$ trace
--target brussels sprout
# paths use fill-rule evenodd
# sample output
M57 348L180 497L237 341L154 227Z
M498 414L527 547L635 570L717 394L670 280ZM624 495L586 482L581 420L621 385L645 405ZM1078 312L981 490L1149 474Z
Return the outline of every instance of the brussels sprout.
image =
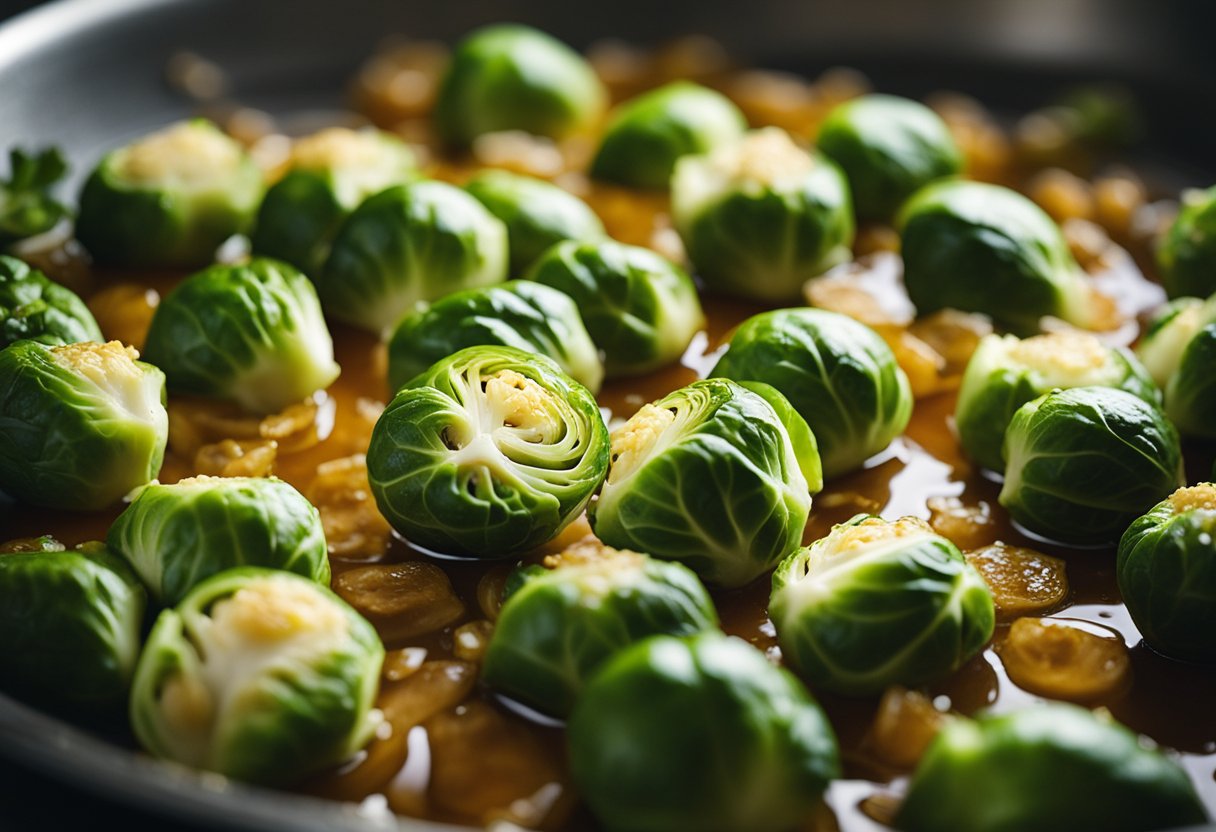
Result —
M1005 480L998 500L1022 526L1032 532L1057 541L1085 545L1115 542L1130 522L1184 482L1178 432L1155 406L1125 391L1098 386L1053 391L1018 408L1007 429L1004 446Z
M507 226L510 270L512 275L520 275L551 246L565 240L593 243L606 239L605 229L600 219L585 202L561 188L546 181L501 170L489 170L475 177L465 184L465 189Z
M51 281L41 272L12 257L0 255L0 350L17 340L30 339L48 345L60 345L87 341L102 342L102 334L92 314L82 300L69 289Z
M876 220L889 220L909 196L923 186L935 180L960 174L963 166L963 156L946 125L938 115L920 103L904 98L886 95L867 95L844 103L833 109L821 126L817 141L819 151L837 163L847 177L858 217Z
M140 744L157 756L238 779L271 785L286 785L345 760L365 744L383 717L373 707L384 650L373 627L328 589L292 573L247 567L219 573L195 587L176 608L167 609L159 615L137 666L130 703L131 722Z
M1194 296L1206 297L1216 291L1216 186L1204 191L1191 191L1184 194L1181 210L1157 249L1157 259L1163 284L1169 297Z
M735 143L719 147L705 155L687 156L677 162L672 181L672 208L674 224L697 271L709 289L765 302L787 301L799 297L805 281L849 259L854 230L850 192L843 173L828 158L804 152L779 128L767 128L749 133Z
M117 342L47 346L25 339L0 351L0 490L23 502L59 509L92 511L113 504L133 489L154 479L161 469L168 432L163 373L154 366L136 360L138 352Z
M385 334L421 301L432 301L454 291L499 283L506 279L508 252L506 227L470 195L453 186L433 181L422 181L410 185L393 186L365 200L345 221L338 231L325 266L315 283L327 315L379 334Z
M809 512L812 494L822 489L822 474L814 435L781 394L767 385L710 379L695 382L640 410L612 435L612 464L596 503L588 511L593 530L607 544L685 563L707 582L728 587L743 586L774 566L800 543Z
M88 178L81 193L75 233L97 263L115 267L192 268L209 263L220 244L233 234L244 232L252 222L263 193L262 173L238 143L202 119L178 123L107 154Z
M1014 336L989 335L982 339L966 368L959 392L955 418L961 444L968 455L985 468L999 472L1004 470L1002 451L1006 429L1015 411L1024 404L1055 389L1095 386L1108 387L1124 390L1158 407L1161 402L1161 394L1145 369L1129 350L1106 346L1093 335L1065 331L1020 340Z
M1137 352L1148 371L1163 388L1166 413L1183 434L1209 438L1216 437L1216 377L1212 372L1216 356L1216 294L1205 302L1194 298L1180 298L1167 305L1152 323L1137 347Z
M519 130L556 139L590 126L599 118L606 104L606 92L588 62L564 44L538 30L523 25L501 24L479 28L457 45L448 70L439 87L434 112L436 128L445 143L465 146L481 134L506 130Z
M294 572L328 587L330 571L326 542L318 511L293 486L276 478L216 477L200 476L169 484L154 483L144 487L110 527L107 542L111 549L123 555L150 591L152 598L165 607L178 603L195 585L214 574L238 566L257 566Z
M1094 314L1091 291L1058 227L1045 212L1024 196L1001 186L967 181L944 181L921 188L903 207L897 221L901 235L905 285L913 303L922 315L946 308L983 313L1015 330L1037 332L1042 316L1054 316L1081 327L1091 326Z
M1160 652L1179 659L1212 662L1216 657L1216 488L1212 483L1203 483L1175 492L1132 523L1120 540L1117 563L1117 579L1123 600L1137 627L1147 643Z
M665 189L669 187L676 161L682 156L709 152L742 136L747 127L745 116L730 100L717 91L686 81L677 81L646 93L627 102L618 109L607 126L591 168L592 177L640 188Z
M1118 724L1102 721L1084 707L1048 702L1005 715L987 715L975 721L963 719L948 722L923 757L895 819L896 828L909 832L1070 832L1083 829L1110 832L1153 832L1206 821L1206 814L1184 770L1159 753L1143 746L1136 735Z
M330 128L295 142L287 173L266 194L258 213L252 240L252 251L288 262L312 276L319 274L339 225L365 198L390 186L407 182L418 176L413 152L395 136L375 130L356 131L344 128Z
M565 717L593 672L620 649L651 635L689 635L717 628L718 619L712 601L694 573L678 563L662 562L634 552L619 552L592 546L565 551L553 570L536 567L522 570L500 613L484 659L483 678L494 689L543 712Z
M42 706L56 709L76 717L108 714L122 711L138 657L146 594L127 566L100 543L87 543L71 553L50 539L41 551L0 555L0 688Z
M573 782L608 832L639 830L650 832L781 832L805 824L830 780L841 775L836 738L821 709L789 672L770 664L761 653L742 640L709 633L690 637L655 636L617 653L591 680L576 704L567 728Z
M49 148L32 154L15 147L10 152L10 175L8 181L0 181L0 249L50 230L63 218L70 216L69 209L51 197L49 189L66 174L68 167L58 148Z
M305 276L287 264L257 257L244 265L215 265L184 280L165 297L155 311L145 342L145 358L165 371L171 391L187 393L232 400L254 413L274 413L328 386L341 372L334 360L333 345L313 286Z
M709 375L770 384L783 394L806 421L818 441L824 476L831 478L859 468L866 459L883 450L907 426L914 402L908 381L886 342L868 327L844 315L822 310L806 308L777 310L757 315L744 322L732 337L728 350Z
M934 533L926 522L909 516L890 522L875 516L857 515L808 547L800 549L785 559L774 573L769 609L784 656L815 687L850 695L878 693L891 684L916 685L948 675L981 650L992 636L995 618L994 601L985 582L952 542Z
M398 325L389 343L389 383L394 392L438 361L465 347L483 345L503 345L546 356L554 360L565 373L594 392L598 391L604 371L597 349L583 325L578 308L570 297L550 287L529 281L511 281L500 285L467 290L447 295L428 308L406 316Z
M552 360L505 346L476 346L462 350L436 364L399 391L375 425L367 455L369 482L380 511L395 529L413 542L449 554L489 558L507 557L545 543L581 513L605 475L609 458L608 432L594 397L586 388L564 375Z
M526 278L559 290L573 299L594 342L605 354L604 367L609 378L646 373L679 359L696 333L704 327L705 319L693 282L682 269L649 249L610 242L596 244L568 241L551 247L533 266Z

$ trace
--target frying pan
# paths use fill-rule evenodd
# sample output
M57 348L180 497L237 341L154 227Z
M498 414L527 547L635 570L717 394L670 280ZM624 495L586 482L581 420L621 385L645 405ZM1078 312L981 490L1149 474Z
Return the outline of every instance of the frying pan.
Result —
M536 25L579 47L607 36L645 44L693 31L713 36L745 64L812 73L840 63L860 67L885 91L914 95L945 87L973 94L992 107L1014 111L1040 106L1067 85L1093 80L1121 82L1137 94L1146 115L1147 136L1138 166L1164 171L1176 185L1208 185L1216 176L1211 150L1216 142L1216 51L1211 49L1209 4L1184 0L1055 0L1048 2L861 0L749 0L745 2L614 0L589 5L560 0L419 0L61 0L29 11L0 26L0 146L59 144L76 165L64 197L70 196L101 151L191 113L191 104L174 94L163 80L166 61L177 50L187 48L217 62L230 77L232 98L274 112L342 106L347 81L385 33L452 40L479 24L509 19ZM436 832L454 827L400 818L366 809L248 787L130 753L0 694L0 756L9 760L0 777L22 783L21 805L35 805L40 826L82 819L97 803L71 814L80 789L126 805L117 821L148 823L153 815L229 829ZM18 800L0 805L0 828L9 828ZM0 1L0 14L16 5Z

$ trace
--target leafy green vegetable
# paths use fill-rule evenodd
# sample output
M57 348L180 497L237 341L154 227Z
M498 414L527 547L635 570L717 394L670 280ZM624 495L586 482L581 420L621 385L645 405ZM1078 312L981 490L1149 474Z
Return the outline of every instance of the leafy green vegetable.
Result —
M66 175L68 166L60 150L53 147L30 153L18 147L9 150L10 172L8 181L0 181L0 248L50 230L62 219L70 216L70 210L50 196L51 187Z
M1184 194L1181 210L1158 247L1157 258L1163 284L1170 298L1189 296L1207 297L1216 291L1216 186L1205 191L1191 191Z
M160 470L168 435L168 417L164 405L164 374L154 366L135 360L137 352L116 342L48 346L25 339L0 350L0 468L0 489L21 502L67 510L97 510L115 503L133 489L154 479Z
M176 608L163 610L156 622L137 667L130 704L131 723L142 746L156 756L242 780L271 785L288 785L346 760L367 742L383 717L373 709L384 651L375 629L328 589L292 573L245 567L218 573L194 588Z
M17 340L30 339L48 345L59 345L88 341L100 342L104 340L95 319L83 301L73 291L51 281L41 272L12 257L0 255L0 350Z
M823 310L806 308L777 310L753 316L740 325L731 339L728 350L709 375L770 384L783 394L808 424L819 443L824 475L829 479L859 468L865 460L884 449L905 429L911 415L913 400L908 380L885 341L870 328L846 316Z
M740 639L709 633L690 637L653 636L618 653L591 680L576 704L568 725L571 771L575 784L604 828L612 832L646 829L650 832L782 832L805 824L829 782L841 774L836 739L823 712L791 674L769 663L760 652Z
M859 515L833 528L829 535L792 554L775 570L769 608L785 658L815 687L850 695L879 693L891 684L915 685L947 676L980 651L992 636L995 616L993 599L984 580L950 541L936 534L922 521L909 517L892 522L873 516Z
M370 486L381 512L394 528L412 542L448 554L502 559L546 542L580 514L606 474L609 456L609 436L597 403L589 390L563 374L552 360L506 346L477 346L464 349L439 362L398 391L374 428L367 457Z
M328 586L331 572L320 514L293 486L276 478L216 477L202 476L167 484L154 483L144 487L111 526L107 541L112 550L122 555L132 566L157 603L169 607L181 601L192 588L210 576L241 565L287 570Z
M612 464L597 501L588 512L595 533L609 546L645 552L659 558L682 561L707 582L728 587L745 585L769 569L799 545L810 510L811 494L820 491L823 479L814 435L781 394L767 385L708 378L675 391L655 403L645 405L612 436Z
M1137 346L1137 353L1154 379L1164 388L1165 413L1183 434L1209 438L1216 437L1216 376L1212 372L1213 362L1216 358L1216 293L1205 302L1195 298L1180 298L1167 305L1152 323Z

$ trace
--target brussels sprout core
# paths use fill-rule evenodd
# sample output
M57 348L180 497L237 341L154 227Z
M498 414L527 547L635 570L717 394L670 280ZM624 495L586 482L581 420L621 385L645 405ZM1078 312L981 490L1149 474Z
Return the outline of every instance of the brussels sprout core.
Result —
M816 161L812 156L794 143L788 133L777 128L767 128L754 131L735 144L710 152L696 169L697 175L681 174L680 212L694 215L732 189L751 186L789 191L797 189L805 176L815 169Z
M146 137L114 153L113 162L115 172L137 186L163 186L188 189L202 189L208 187L218 179L234 175L240 166L244 157L239 146L219 131L201 128L197 122L183 122Z
M1137 347L1137 354L1156 383L1165 389L1182 362L1183 355L1192 339L1208 324L1216 321L1216 295L1205 302L1197 298L1181 298L1170 303L1157 315Z
M356 131L337 127L324 130L296 141L292 147L291 168L317 172L331 172L336 196L341 204L352 208L364 197L400 180L412 166L412 154L397 140L374 131Z
M611 450L612 463L607 480L611 484L617 484L627 479L653 454L661 450L660 440L666 438L666 445L679 435L679 429L674 429L678 417L683 416L685 421L691 417L688 409L663 408L648 402L621 427L612 433Z
M46 347L33 341L20 341L0 351L0 423L6 426L5 442L0 443L0 488L19 500L50 507L85 510L103 508L154 478L160 470L167 438L168 418L164 405L164 376L156 367L137 361L138 352L115 341L103 344L92 342Z
M828 536L788 557L774 572L770 611L785 656L813 684L843 694L877 693L892 684L919 684L949 674L982 648L994 632L994 602L984 581L953 544L933 532L927 522L910 516L891 522L878 517L859 516L834 528Z

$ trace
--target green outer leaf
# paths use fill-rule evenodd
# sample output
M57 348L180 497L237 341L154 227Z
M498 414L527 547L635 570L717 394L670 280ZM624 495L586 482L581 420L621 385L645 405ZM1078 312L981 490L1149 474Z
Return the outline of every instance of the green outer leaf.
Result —
M816 450L808 446L796 447L781 417L763 396L726 379L707 379L689 385L656 402L657 407L679 410L670 440L661 442L625 479L606 481L588 515L594 531L606 544L684 563L709 583L730 587L744 585L771 568L799 545L811 506L810 488L801 468Z
M605 562L563 565L556 569L531 573L507 600L500 613L483 662L483 679L493 689L548 714L566 717L591 674L618 651L650 635L689 635L718 628L718 619L711 598L693 572L679 564L626 555Z
M520 276L551 246L565 240L593 243L606 240L607 236L601 220L585 202L562 188L544 180L516 174L503 170L486 170L465 184L465 189L507 226L510 254L510 274Z
M696 165L706 164L705 157L689 156L679 161L673 181L673 219L697 274L709 290L766 302L786 302L800 297L804 282L851 258L850 246L854 235L852 204L847 181L835 163L822 156L815 156L815 165L797 187L777 189L752 180L725 192L691 216L681 208L683 191L692 186L681 182L686 175L691 183Z
M1005 482L998 500L1016 521L1034 533L1066 543L1086 545L1115 542L1132 521L1185 482L1177 431L1157 408L1124 391L1098 387L1083 387L1049 393L1018 408L1007 430L1004 449L1006 463Z
M563 373L551 359L503 346L475 346L443 359L398 392L375 426L367 456L369 483L382 514L409 541L446 553L484 558L506 558L548 541L581 513L608 470L609 436L593 394ZM544 393L545 409L561 428L557 438L541 443L519 438L515 429L493 421L480 382L508 370L533 381ZM458 437L465 437L460 450L449 445Z
M837 163L847 176L857 217L876 220L890 220L905 200L921 187L933 181L961 173L964 159L948 128L939 116L927 107L909 99L886 95L865 95L834 107L820 127L817 142L818 150Z
M0 181L0 248L50 230L62 219L71 215L70 209L55 200L47 191L67 173L68 166L60 150L55 146L31 153L17 147L10 150L10 177L8 181Z
M1149 645L1159 652L1178 659L1211 662L1216 656L1216 511L1196 508L1177 513L1167 499L1159 503L1129 526L1119 542L1116 573L1121 596L1139 631Z
M123 561L95 542L72 552L50 551L0 555L0 684L0 689L13 693L38 706L62 712L75 719L119 712L124 707L140 648L146 593Z
M327 315L379 334L387 332L420 302L433 301L453 291L495 284L506 279L508 251L506 227L476 200L460 189L442 182L422 181L413 184L391 187L365 200L345 221L337 233L324 269L316 279L318 293Z
M1165 396L1165 410L1170 419L1184 435L1208 438L1216 438L1216 323L1209 323L1197 332L1187 343L1178 366L1166 385Z
M458 45L438 90L433 119L441 139L449 145L466 146L481 134L515 129L556 139L596 122L604 108L607 94L595 73L583 57L561 42L534 28L515 24L498 24L481 28L466 36Z
M909 384L887 343L870 328L846 316L823 310L805 308L776 310L756 315L741 324L731 339L729 348L709 375L764 382L778 389L807 423L818 441L824 474L830 479L859 468L865 460L887 447L906 428L914 404Z
M873 554L863 554L847 565L829 566L823 575L806 573L834 547L832 534L794 553L775 570L769 609L785 657L814 687L848 695L877 694L892 684L915 685L946 677L982 649L993 634L995 616L993 599L983 579L950 541L937 535L927 534L906 540L874 544ZM867 516L859 515L842 526L854 526Z
M572 297L594 342L605 353L605 370L609 378L643 374L678 360L696 333L706 324L694 283L682 269L651 250L614 242L588 243L569 241L552 246L533 266L525 278L552 287Z
M148 484L114 522L108 532L108 545L127 559L159 605L172 607L196 586L211 575L239 566L257 566L294 572L328 587L331 569L319 513L293 486L276 478L206 477L169 484Z
M823 712L791 674L768 663L763 654L741 640L708 633L684 638L656 635L618 653L592 679L577 703L567 727L572 779L602 825L611 832L642 829L655 832L783 832L805 822L830 780L840 776L840 764L835 736Z
M591 175L595 178L640 188L667 189L677 160L684 155L708 152L743 135L747 127L746 118L736 105L719 92L689 81L676 81L642 94L622 104L610 119L591 165Z
M112 393L54 362L50 348L33 341L19 341L0 351L0 461L0 490L25 503L68 510L96 510L114 504L133 489L154 479L160 471L168 435L168 421L164 405L164 374L153 365L135 361L142 374L140 398L158 403L147 413L131 414L115 401Z
M1183 201L1181 210L1158 248L1157 259L1163 284L1170 299L1186 296L1207 297L1216 291L1216 186Z
M1152 832L1206 822L1207 816L1184 769L1158 752L1144 748L1135 734L1118 724L1106 724L1082 707L1057 703L1041 703L1011 714L982 716L978 721L958 720L947 723L923 757L895 819L895 827L906 832L1069 832L1083 829L1110 832Z
M213 261L216 249L230 236L249 230L263 195L262 173L246 154L232 177L195 192L168 187L154 188L130 184L117 171L115 150L104 157L85 182L80 198L75 234L97 264L115 267L163 268L199 268ZM209 130L219 129L204 122Z
M397 390L438 361L466 347L482 345L503 345L546 356L554 360L564 372L593 392L598 391L603 377L603 366L596 347L582 322L578 308L570 297L556 289L530 281L510 281L500 285L467 290L445 296L426 309L407 315L397 326L388 345L389 359L388 373L390 389Z
M938 182L921 189L904 205L896 222L901 234L905 287L921 316L944 308L983 313L1019 332L1038 331L1041 316L1052 315L1084 327L1089 311L1082 299L1084 286L1079 270L1058 227L1043 210L1024 196L1001 186L960 180Z
M1004 470L1003 447L1006 430L1014 414L1023 404L1059 388L1060 384L1049 384L1035 369L1003 363L1005 357L999 336L983 339L968 364L960 386L955 413L955 420L961 444L968 456L986 469L1000 473ZM1109 350L1120 371L1109 386L1132 394L1155 406L1161 406L1161 392L1133 353L1121 347Z
M215 265L183 280L162 300L153 317L144 348L145 358L165 370L171 391L232 400L254 413L273 413L302 400L333 382L341 370L333 359L333 345L314 288L305 276L285 263L257 257L244 265Z
M48 345L55 345L91 341L100 342L104 340L96 321L86 305L73 291L50 280L41 272L12 257L0 255L0 350L17 340L30 339Z
M197 586L177 607L160 613L136 670L130 705L131 724L143 747L156 755L244 780L269 785L287 785L345 760L367 742L377 722L369 717L376 695L384 649L373 627L330 590L289 573L243 567L220 573ZM268 665L241 689L231 689L216 702L219 711L201 747L174 732L162 713L160 697L169 678L183 673L202 678L202 665L219 657L200 655L195 643L213 604L256 582L269 579L299 580L340 610L348 622L348 634L335 649L281 652L268 658ZM225 678L220 684L234 685L235 681Z

